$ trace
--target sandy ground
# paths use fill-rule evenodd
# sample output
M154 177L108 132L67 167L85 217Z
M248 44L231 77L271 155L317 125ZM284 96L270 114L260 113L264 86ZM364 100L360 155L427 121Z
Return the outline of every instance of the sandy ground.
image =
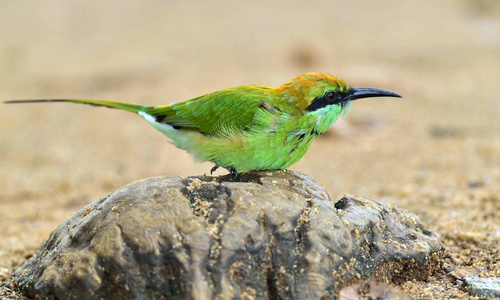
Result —
M309 174L328 190L332 198L339 198L346 193L362 195L404 208L418 215L428 228L441 234L447 250L443 272L425 282L407 282L401 287L416 298L467 297L456 278L473 274L485 277L500 276L500 87L500 2L495 0L445 1L249 1L245 2L165 1L1 1L0 9L0 99L59 98L71 97L117 100L156 105L180 101L228 87L246 84L278 85L306 71L328 72L343 78L352 86L371 86L391 90L406 96L403 100L392 98L363 100L356 103L347 118L315 141L303 159L291 168ZM212 163L195 163L188 154L166 143L166 138L135 115L117 111L69 104L0 105L0 282L8 282L13 271L32 255L55 227L74 212L125 184L143 178L161 175L184 176L208 173ZM0 295L16 298L4 285Z

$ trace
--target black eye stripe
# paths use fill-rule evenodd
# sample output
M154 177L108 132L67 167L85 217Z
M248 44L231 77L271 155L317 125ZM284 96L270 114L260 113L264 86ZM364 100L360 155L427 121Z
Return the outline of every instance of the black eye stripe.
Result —
M322 108L328 105L337 104L345 102L344 99L350 94L347 92L328 92L323 95L314 99L311 103L306 109L308 111L314 111L318 109Z

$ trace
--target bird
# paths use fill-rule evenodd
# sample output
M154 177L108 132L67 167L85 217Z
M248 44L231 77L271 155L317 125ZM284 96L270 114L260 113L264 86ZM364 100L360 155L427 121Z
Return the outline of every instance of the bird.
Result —
M238 174L251 171L287 169L303 157L314 139L328 130L340 116L347 114L354 100L373 97L403 97L399 94L378 88L350 87L341 79L327 73L304 73L277 87L272 87L261 85L247 85L224 89L181 102L157 106L148 106L123 102L103 100L70 99L11 100L3 102L9 104L59 102L67 102L100 106L127 111L137 114L153 127L167 136L176 147L187 151L198 161L211 161L216 165L210 170L211 174L220 167L227 169L231 177L237 178Z

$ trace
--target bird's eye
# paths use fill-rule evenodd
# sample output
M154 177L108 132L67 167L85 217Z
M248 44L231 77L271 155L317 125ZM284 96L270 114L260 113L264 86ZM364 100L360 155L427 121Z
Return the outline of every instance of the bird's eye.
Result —
M332 92L328 92L326 96L328 101L333 102L335 97L334 98L334 93Z

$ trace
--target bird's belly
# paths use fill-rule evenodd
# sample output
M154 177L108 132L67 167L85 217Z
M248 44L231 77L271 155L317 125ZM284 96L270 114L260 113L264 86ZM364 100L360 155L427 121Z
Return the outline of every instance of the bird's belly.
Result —
M189 142L182 145L174 141L177 147L187 150L190 153L198 160L205 161L212 161L219 166L226 167L234 167L238 172L242 172L258 170L266 170L285 169L299 160L306 152L312 141L313 137L302 134L291 135L286 133L268 133L252 134L242 133L226 137L218 137L209 135L205 135L195 132L185 132L190 135ZM188 137L183 134L183 142Z

